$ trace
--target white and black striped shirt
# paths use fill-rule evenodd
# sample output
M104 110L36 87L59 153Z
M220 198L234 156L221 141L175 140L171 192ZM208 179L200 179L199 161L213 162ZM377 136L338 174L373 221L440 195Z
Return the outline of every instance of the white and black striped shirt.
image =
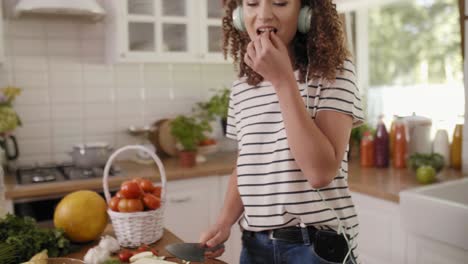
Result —
M338 224L335 215L328 207L333 207L336 212L352 237L357 234L358 224L356 213L349 191L347 183L347 152L343 158L340 168L335 178L327 187L320 189L320 193L327 203L325 205L316 190L311 187L295 161L289 147L278 98L274 88L269 82L263 82L255 86L249 86L244 78L234 82L231 91L227 124L227 136L238 141L239 156L237 164L238 184L239 192L244 205L244 214L240 221L242 228L251 231L261 231L297 225L302 222L308 225L313 225L320 229L332 229L337 230ZM355 68L351 61L345 61L343 69L339 69L335 82L328 82L319 78L309 81L308 88L309 111L313 119L318 111L336 111L351 115L353 119L353 126L359 126L363 121L363 113L359 90L356 85ZM297 83L304 101L307 96L306 85ZM296 80L299 72L295 71Z

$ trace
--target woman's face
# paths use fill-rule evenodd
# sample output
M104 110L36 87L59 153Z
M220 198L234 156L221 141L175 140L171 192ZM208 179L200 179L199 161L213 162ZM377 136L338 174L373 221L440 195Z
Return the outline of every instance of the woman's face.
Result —
M255 40L259 35L267 31L274 31L287 47L289 46L295 36L297 29L298 16L301 6L301 0L243 0L244 22L249 36L251 40Z

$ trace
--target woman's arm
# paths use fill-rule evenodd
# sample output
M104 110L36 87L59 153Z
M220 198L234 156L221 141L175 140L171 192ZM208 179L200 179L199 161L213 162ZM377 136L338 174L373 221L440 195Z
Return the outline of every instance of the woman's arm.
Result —
M345 114L334 111L319 111L314 121L305 107L295 79L292 74L291 77L282 79L280 82L273 84L277 93L291 151L298 165L305 175L313 188L321 188L327 186L337 174L341 162L348 143L353 121L350 115Z

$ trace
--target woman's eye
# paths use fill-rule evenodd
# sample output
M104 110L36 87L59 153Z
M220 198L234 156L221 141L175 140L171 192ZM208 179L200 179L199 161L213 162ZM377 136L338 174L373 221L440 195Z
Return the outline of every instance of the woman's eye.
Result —
M247 6L256 6L259 4L256 2L247 2Z
M275 2L274 5L279 6L286 6L287 4L287 2Z

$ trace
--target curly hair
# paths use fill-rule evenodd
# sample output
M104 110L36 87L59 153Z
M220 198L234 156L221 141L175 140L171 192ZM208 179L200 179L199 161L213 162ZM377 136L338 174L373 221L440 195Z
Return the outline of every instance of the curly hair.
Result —
M299 70L299 82L304 83L307 72L307 67L309 67L309 79L313 76L319 76L331 81L335 79L337 73L337 69L342 67L344 62L350 55L345 43L345 37L341 21L337 12L335 4L330 0L301 0L301 6L307 5L311 7L313 11L310 30L307 35L297 32L293 40L294 54L294 68ZM233 10L243 2L240 0L225 0L225 14L223 18L223 53L226 60L229 54L234 59L234 64L238 69L238 77L246 76L248 85L256 85L263 81L263 77L254 71L244 63L243 59L246 52L246 47L251 40L246 32L240 32L234 28L232 16Z

